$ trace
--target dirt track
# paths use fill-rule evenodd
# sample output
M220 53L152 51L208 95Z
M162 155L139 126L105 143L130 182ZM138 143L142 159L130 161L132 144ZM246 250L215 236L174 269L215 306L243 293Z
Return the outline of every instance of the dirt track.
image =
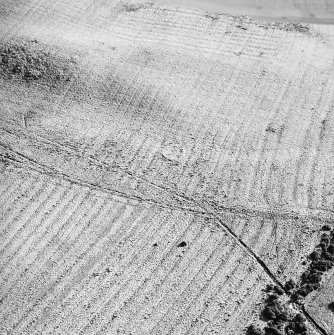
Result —
M76 1L30 1L12 6L9 1L0 1L0 153L2 157L0 191L0 334L244 334L251 323L258 321L265 297L264 288L269 283L283 285L289 278L298 281L306 266L301 264L318 243L323 225L333 226L334 185L333 181L334 75L334 27L284 23L261 23L250 19L150 4L80 0ZM333 334L334 314L329 312L323 318L317 311L330 284L332 269L322 278L321 289L308 295L304 301L310 334Z

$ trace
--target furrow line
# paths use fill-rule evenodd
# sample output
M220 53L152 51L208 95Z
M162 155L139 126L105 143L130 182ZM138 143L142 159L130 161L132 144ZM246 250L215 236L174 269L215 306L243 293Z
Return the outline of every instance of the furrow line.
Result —
M129 277L125 283L122 277L122 284L124 285L120 285L116 291L114 287L112 287L113 294L111 298L109 293L108 297L103 301L102 307L100 307L97 315L94 315L94 321L97 317L101 320L98 332L103 331L103 327L101 324L105 325L106 320L104 320L104 315L110 311L110 306L113 306L115 312L118 308L115 299L119 299L120 293L127 289L127 286L131 285ZM167 257L173 252L175 243L180 238L179 234L180 232L183 236L190 226L191 221L186 224L186 227L180 226L173 220L166 220L173 224L173 229L169 228L167 236L170 236L164 238L167 243L166 247L163 251L164 256L163 259ZM145 252L144 257L144 263L151 261L152 254L155 250L151 247ZM135 266L134 271L132 269L131 273L135 272L138 276L138 274L143 267L140 263L139 266ZM159 268L160 262L158 265L154 265L154 269ZM165 220L160 221L160 225L164 224ZM142 250L145 251L145 246ZM148 275L147 280L148 280L150 275ZM154 270L151 273L151 276L154 271Z
M54 189L57 193L53 194L54 197L45 201L32 215L25 220L23 225L22 236L16 237L16 240L12 240L8 243L9 245L6 249L6 253L2 254L6 260L4 263L3 275L2 277L6 282L10 281L14 264L18 270L21 266L25 267L26 263L26 260L30 258L29 249L29 241L33 246L33 248L37 248L38 230L43 227L47 229L47 218L51 218L54 212L60 211L59 201L63 201L62 197L67 194L68 190L66 189ZM4 292L8 292L6 286L3 286Z
M122 307L118 309L119 313L122 317L121 319L118 318L112 322L107 321L102 329L115 329L122 320L126 321L128 327L128 322L131 318L131 315L137 317L135 311L130 309L131 307L135 308L136 302L138 301L138 297L142 297L141 293L149 284L152 280L156 280L156 269L154 265L154 254L153 259L148 258L143 264L143 268L148 275L140 285L133 292L128 299L124 300ZM160 283L156 290L159 288L159 301L163 300L166 295L166 291L162 290L167 284L171 278L182 278L185 272L191 266L191 262L195 259L198 261L195 257L191 257L190 251L186 251L183 255L183 251L177 252L176 250L176 258L173 265L162 279L160 279ZM187 235L184 235L182 239L187 241L190 248L195 248L195 254L197 255L199 251L197 244L201 245L206 242L209 236L203 232L205 227L201 226L200 228L196 228L194 232L187 230ZM133 318L134 322L138 318ZM143 275L141 270L140 276ZM124 316L128 314L128 318ZM194 237L190 236L194 234ZM112 325L112 328L108 327ZM151 306L151 308L155 308Z
M20 309L20 314L17 313L15 319L17 320L12 320L13 323L12 328L15 333L19 327L23 324L28 322L29 317L33 317L36 310L40 305L44 305L49 303L50 293L55 291L57 287L61 284L68 274L76 269L91 250L92 246L97 242L96 238L90 245L85 247L77 252L75 257L76 261L71 260L70 257L66 257L66 262L72 262L72 264L67 266L64 270L60 271L55 271L59 269L53 269L52 273L48 272L47 276L55 275L55 279L49 282L50 284L44 288L44 292L40 294L31 301L28 306ZM98 208L98 212L93 214L91 219L86 228L86 236L88 233L88 229L87 229L94 220L94 224L99 224L103 218L103 214L111 209L108 208L103 208L103 207ZM45 279L47 279L46 274L41 273L40 276ZM83 238L81 238L82 245L85 242ZM26 293L21 292L24 293L22 297L23 299ZM104 201L104 205L108 202ZM19 299L15 302L18 303Z
M46 185L45 181L41 180L42 181L36 183L36 186L34 190L22 207L17 205L18 211L12 211L11 215L4 220L4 226L6 227L2 233L2 236L6 236L0 249L0 256L6 251L6 247L11 244L14 239L25 229L25 225L26 221L30 219L34 216L36 211L38 211L42 209L45 201L47 201L47 198L42 198L49 195L45 190ZM18 223L19 222L23 225L21 226L13 223ZM50 193L52 193L55 187L52 187ZM30 204L31 201L33 205Z
M26 276L30 276L35 274L41 272L44 267L48 268L47 261L50 261L54 255L54 253L61 246L54 243L57 239L61 240L64 236L64 232L61 236L60 231L64 228L71 219L76 218L78 222L80 218L85 215L85 210L86 212L89 210L88 208L83 211L81 206L88 195L86 193L85 197L77 208L72 209L73 213L71 213L67 221L64 222L58 231L56 235L53 235L52 239L46 242L44 248L37 251L36 257L28 264L26 273L25 274ZM7 290L7 294L9 295L11 291L14 287L19 287L23 285L23 280L25 283L26 279L24 275L23 277L15 278L12 284ZM80 210L80 214L76 213ZM52 249L51 245L54 245ZM69 234L73 231L71 230ZM47 257L47 260L44 259Z

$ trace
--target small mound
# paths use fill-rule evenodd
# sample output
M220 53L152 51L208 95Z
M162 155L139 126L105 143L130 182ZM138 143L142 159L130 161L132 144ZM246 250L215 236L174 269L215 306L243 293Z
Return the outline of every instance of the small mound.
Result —
M35 39L34 41L18 43L7 43L6 45L0 46L0 75L6 79L21 79L25 81L37 81L46 80L52 82L52 84L62 81L69 81L72 76L72 71L70 71L70 66L69 61L60 57L54 55L47 51L43 50L43 46L39 44Z

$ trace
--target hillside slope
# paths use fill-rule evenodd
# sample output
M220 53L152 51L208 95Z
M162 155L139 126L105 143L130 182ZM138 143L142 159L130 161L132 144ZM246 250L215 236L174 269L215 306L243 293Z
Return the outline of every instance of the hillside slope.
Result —
M238 17L136 2L102 1L30 1L22 2L0 1L0 153L2 160L0 220L1 260L1 332L8 334L206 334L244 334L249 324L259 321L266 295L263 290L269 282L285 289L284 284L292 278L297 283L309 265L307 257L319 243L324 225L333 226L334 43L333 27L283 23L266 23ZM306 315L310 334L331 332L308 305L319 291L326 288L329 275L322 277L321 286L292 308Z

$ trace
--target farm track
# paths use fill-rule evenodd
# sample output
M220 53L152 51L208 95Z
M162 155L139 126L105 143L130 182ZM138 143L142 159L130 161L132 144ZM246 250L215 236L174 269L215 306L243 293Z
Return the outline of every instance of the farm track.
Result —
M25 274L30 267L33 267L33 273L38 273L38 269L34 268L34 262L39 262L42 266L40 269L45 271L45 267L47 263L41 263L42 260L50 255L50 251L54 253L54 248L50 248L51 243L48 239L52 242L55 241L55 236L59 246L59 236L62 231L56 231L59 225L61 230L66 224L66 218L70 217L74 214L72 208L78 209L82 209L82 200L87 198L86 192L79 192L79 188L83 186L67 177L66 179L70 181L71 187L64 187L60 190L51 183L50 187L46 187L45 178L49 178L45 167L41 167L45 169L44 170L40 177L43 180L36 180L36 172L34 172L35 176L31 176L27 181L25 178L28 188L33 182L35 187L29 188L31 195L29 194L28 199L24 198L24 204L22 209L20 206L15 206L16 211L12 212L10 217L2 216L5 228L1 236L8 241L6 245L0 251L2 257L6 260L2 266L3 291L4 295L3 300L10 297L11 289L21 287L26 282L26 278L11 278L12 271L12 265L15 264L17 271L17 275L22 276L22 272ZM236 252L235 247L243 256L246 250L250 251L249 255L254 256L263 271L264 268L274 281L280 283L270 271L263 261L247 246L247 240L252 237L250 234L252 232L247 230L239 232L239 239L233 231L228 229L229 233L226 236L230 242L231 234L238 238L236 238L235 242L238 246L234 246L234 252ZM187 215L191 216L195 215L206 218L204 224L205 228L210 220L209 228L218 217L211 212L204 213L206 212L186 211ZM103 254L103 252L99 252L100 256L89 257L84 251L84 257L80 253L81 247L74 244L73 248L78 254L74 257L79 259L84 258L86 262L88 257L88 262L99 259ZM34 308L30 308L27 313L22 316L12 327L14 330L19 325L22 319L26 319L30 314L30 318L36 314L33 312ZM257 236L256 242L260 240L262 244L266 245L266 240L268 239L267 232L262 238L261 233L265 231L261 229L255 232L255 236ZM191 259L197 264L201 258L201 254L196 250L194 254L190 253L188 257ZM15 300L20 306L25 299L26 299L27 289L26 287L23 292L23 301L19 297L17 290L15 292L16 296ZM52 291L57 283L59 278L59 273L63 271L61 269L64 265L62 260L62 266L60 269L56 268L55 275L57 274L55 283L51 284ZM51 302L47 299L43 302L45 303L44 308L51 305L55 305L55 301L59 303L61 300L55 297ZM4 183L5 191L14 194L18 194L17 186L14 185L13 190L8 190L8 186ZM205 262L198 274L199 275L204 271L203 266L207 267L210 263L211 257L205 259ZM161 225L154 231L159 234L164 231L165 227L164 221ZM132 250L136 252L141 252L142 248L140 245L131 245ZM34 257L31 263L27 264L23 261L23 265L20 261L24 257L30 258ZM185 237L184 234L180 236L191 245L193 244L193 240L189 236ZM127 280L133 280L133 271L129 266L130 263L124 266L130 270L131 275ZM177 209L167 208L162 208L158 203L158 208L163 211L174 211ZM171 232L171 238L180 237L176 234L176 228L174 225L174 229ZM98 211L107 206L106 201L102 201L102 205L93 207L98 207ZM14 230L12 231L6 229L6 222L10 222ZM151 267L151 258L148 263L146 262L139 268ZM136 211L130 222L136 222L138 216L140 217ZM218 250L214 250L219 259L225 254ZM109 332L111 328L110 321L101 328L104 329L108 329ZM121 286L121 288L118 287L119 292L129 292L126 287ZM128 257L131 262L135 262L137 260L135 255L131 257L131 253ZM79 198L83 198L79 204L72 204L73 200ZM76 286L72 283L67 285L67 292L70 292L70 289ZM148 236L142 239L142 243L147 245L149 240ZM85 289L88 295L90 291L89 286L89 280L86 284ZM98 191L102 191L94 185L90 185L90 187L86 185L86 189L96 188ZM103 298L101 294L94 300L100 303ZM140 228L144 230L149 228L152 221L148 220L148 226ZM20 163L19 166L30 169L29 165ZM19 190L24 194L27 188L22 188L19 184ZM34 222L39 222L36 228L29 226ZM99 216L93 212L93 220L96 221ZM158 332L159 326L155 324L153 332ZM240 245L237 241L241 242L241 245L245 246L244 252L240 249ZM138 243L141 239L137 236L135 236L134 241ZM18 195L18 199L13 200L13 203L19 201L22 195ZM134 299L136 302L139 298L137 297L130 296L130 300ZM174 321L168 319L168 323L171 325L175 323L175 319ZM102 320L98 319L98 324L103 323L103 317L99 316ZM165 235L162 235L161 239L165 240L169 238ZM250 244L250 248L254 248L257 244L255 243ZM142 199L136 200L140 203L147 203ZM153 239L157 239L156 233L152 233ZM8 161L9 157L7 152L5 156L5 160ZM197 237L204 238L203 232L199 236L197 232ZM226 256L230 262L229 254L230 255L232 251L231 250ZM149 277L155 277L157 274L153 272ZM7 208L13 207L12 203L8 203ZM49 232L45 231L45 229L50 229L51 226L53 231ZM175 274L176 278L182 277L179 273ZM65 222L61 221L62 216L65 216ZM138 290L140 291L144 289L140 286L139 286ZM63 300L67 295L61 294ZM126 241L131 241L131 239L127 236ZM52 262L58 262L62 259L57 259ZM125 318L127 325L130 319ZM180 208L181 213L184 212L184 208ZM37 241L41 242L42 246L38 245ZM207 243L212 247L212 241ZM19 251L24 247L24 253ZM32 292L31 295L36 295L37 292ZM46 298L45 292L41 297ZM125 300L124 304L127 305L129 302ZM135 304L133 308L137 308L139 306ZM87 329L91 326L85 326L84 329ZM68 261L68 256L66 253L66 261ZM67 321L71 318L65 316ZM181 324L179 327L183 328L185 326ZM122 277L122 282L127 279ZM146 206L152 206L148 202ZM225 247L226 243L225 239L223 246ZM85 277L81 275L81 281ZM107 192L103 189L102 194ZM230 322L232 321L227 318L224 318ZM116 321L114 326L119 325ZM147 316L145 313L145 320L147 320ZM25 331L21 329L18 333ZM171 263L172 268L176 267ZM186 278L189 278L189 275L185 275ZM99 288L104 292L103 287ZM12 224L17 222L17 226ZM108 227L112 227L109 222ZM113 244L117 241L113 239ZM179 317L179 313L174 315ZM110 313L106 316L110 318ZM147 327L147 322L145 322L145 327ZM103 234L98 240L102 239ZM19 162L14 161L16 165ZM198 311L202 314L204 311ZM101 250L105 250L103 246ZM214 270L215 274L218 270ZM208 282L205 286L209 286ZM47 291L51 291L49 287ZM252 288L248 288L248 292ZM163 321L155 321L159 323ZM166 325L162 328L166 329ZM30 327L28 332L31 332ZM85 228L86 232L87 234L87 228ZM31 273L29 269L28 274ZM68 269L64 271L67 273ZM46 280L43 275L42 278ZM35 302L34 305L39 303ZM38 316L41 312L37 313ZM152 240L152 245L154 244ZM6 248L8 246L11 248ZM240 260L234 262L239 262Z
M284 25L272 25L232 16L211 17L195 10L165 8L150 4L88 1L23 1L13 9L8 1L0 1L0 16L4 7L9 13L0 31L0 48L11 48L27 55L43 55L46 70L41 72L38 80L28 81L16 73L0 72L0 309L0 334L244 334L246 326L258 318L265 285L272 281L281 286L289 278L297 279L303 271L301 262L317 242L321 225L334 223L333 212L334 46L329 28L313 26L292 29ZM306 306L304 310L314 333L326 334L326 325L314 321Z

